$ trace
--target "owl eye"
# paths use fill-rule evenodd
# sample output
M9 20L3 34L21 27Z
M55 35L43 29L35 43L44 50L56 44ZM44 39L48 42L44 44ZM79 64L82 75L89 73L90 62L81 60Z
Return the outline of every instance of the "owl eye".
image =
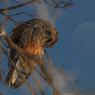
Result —
M47 43L52 41L52 39L49 39L48 38Z

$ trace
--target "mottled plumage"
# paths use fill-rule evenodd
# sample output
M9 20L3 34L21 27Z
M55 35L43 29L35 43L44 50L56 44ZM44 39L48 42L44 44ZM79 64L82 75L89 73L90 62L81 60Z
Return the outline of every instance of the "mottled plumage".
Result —
M58 34L55 28L47 21L40 19L33 19L33 20L22 23L18 25L13 29L13 33L11 37L12 41L20 47L27 52L37 56L42 57L44 54L44 50L46 47L50 47L54 45L58 38ZM10 71L9 69L8 75L6 79L6 83L10 86L14 88L17 88L18 87L28 78L32 71L30 67L31 66L29 66L23 61L22 57L18 55L14 49L10 49L10 54L9 52L10 59L14 62L15 66L15 68L12 64L10 67ZM18 68L21 72L18 72L17 70ZM22 71L25 74L20 74ZM24 65L21 64L26 64Z

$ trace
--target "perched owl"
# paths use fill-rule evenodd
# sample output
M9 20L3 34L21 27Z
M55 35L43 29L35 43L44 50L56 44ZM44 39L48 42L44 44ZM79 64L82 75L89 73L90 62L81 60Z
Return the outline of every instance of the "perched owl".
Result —
M13 33L11 37L12 41L21 48L25 51L31 54L36 55L39 57L42 57L44 54L44 49L50 47L51 47L55 44L58 39L58 33L54 27L47 21L42 19L33 19L30 21L24 22L18 25L13 29ZM11 63L10 69L6 78L5 83L11 87L13 88L17 88L23 84L25 82L32 72L32 68L29 66L28 65L28 64L24 62L22 57L18 55L16 51L14 49L10 49L10 50L9 54L10 58L14 64L15 65L14 67ZM23 72L23 74L20 73ZM20 71L22 72L19 72Z

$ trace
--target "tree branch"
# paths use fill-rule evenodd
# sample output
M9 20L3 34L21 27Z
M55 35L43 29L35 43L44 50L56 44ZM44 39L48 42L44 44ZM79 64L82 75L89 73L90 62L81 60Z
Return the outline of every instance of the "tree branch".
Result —
M0 8L0 13L13 10L16 9L23 7L32 3L37 2L37 0L32 0L19 4L9 7L8 7L1 9Z

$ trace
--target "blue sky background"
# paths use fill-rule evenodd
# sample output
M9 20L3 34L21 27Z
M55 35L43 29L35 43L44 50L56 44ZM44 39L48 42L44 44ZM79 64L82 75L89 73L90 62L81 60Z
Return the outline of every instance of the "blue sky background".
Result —
M55 46L51 49L48 49L49 55L51 56L52 60L55 65L60 67L64 69L66 73L68 73L72 76L74 80L80 79L77 84L80 89L83 90L95 90L95 73L94 75L95 69L95 32L95 15L94 11L95 7L95 0L73 0L74 4L75 3L74 7L69 8L71 9L60 10L60 12L56 11L56 13L58 16L55 26L56 26L59 33L59 40ZM19 93L22 93L22 88L18 89L18 91L13 90L9 92L10 88L8 89L4 89L7 88L5 85L4 88L1 85L0 87L1 92L3 89L6 93L7 91L7 95L11 95L10 94L13 95L14 92ZM8 26L7 30L10 31L12 27L12 23ZM22 8L21 10L26 10ZM0 6L2 7L2 3ZM23 20L24 18L23 16L23 18L21 17ZM18 95L23 95L21 94L20 94ZM23 89L27 89L25 88L24 88Z
M80 80L78 84L80 88L80 89L91 90L95 90L95 81L94 83L95 78L94 74L95 70L94 68L95 64L95 49L94 51L95 43L95 15L94 11L95 7L95 0L74 0L75 4L76 5L72 8L63 12L63 17L61 17L58 21L59 23L58 28L60 32L60 39L55 48L55 52L57 52L57 58L56 55L52 58L56 58L57 61L54 63L57 63L63 65L64 65L64 69L67 71L69 71L74 74L76 75L73 75L77 78L80 78ZM58 60L57 59L58 57Z

